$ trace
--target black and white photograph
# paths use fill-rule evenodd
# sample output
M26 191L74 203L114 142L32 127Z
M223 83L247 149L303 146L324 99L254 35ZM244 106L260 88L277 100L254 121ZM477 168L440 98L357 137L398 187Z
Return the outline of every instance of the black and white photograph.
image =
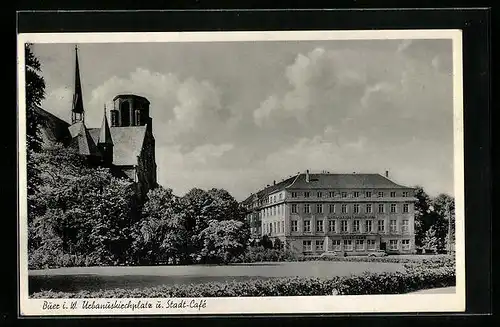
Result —
M86 315L266 313L445 312L465 310L465 279L461 35L459 30L391 30L383 31L325 31L170 33L66 33L22 34L18 35L20 196L20 301L22 315Z

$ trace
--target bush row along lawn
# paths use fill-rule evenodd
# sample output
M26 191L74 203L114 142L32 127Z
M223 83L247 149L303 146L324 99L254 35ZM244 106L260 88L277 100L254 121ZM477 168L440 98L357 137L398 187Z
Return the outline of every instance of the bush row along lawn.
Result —
M271 296L309 296L342 295L387 294L401 294L431 288L455 286L455 267L450 265L429 268L426 264L413 263L405 264L406 272L365 273L351 276L327 278L289 277L285 278L259 279L253 279L245 281L214 282L184 285L165 285L154 287L138 289L116 289L93 291L82 291L74 293L46 291L35 293L30 297L35 298L168 298L191 297L248 297Z

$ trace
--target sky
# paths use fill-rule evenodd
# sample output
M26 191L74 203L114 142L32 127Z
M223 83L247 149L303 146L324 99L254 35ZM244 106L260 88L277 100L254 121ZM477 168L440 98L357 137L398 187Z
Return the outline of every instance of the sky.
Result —
M152 128L155 137L158 182L180 196L192 188L225 188L238 200L242 200L250 194L299 172L326 170L333 173L383 173L387 170L392 181L409 186L421 185L432 196L442 193L453 194L453 99L452 40L330 40L324 41L187 42L123 43L79 43L79 60L87 127L100 127L104 105L111 109L112 98L119 93L132 93L146 97L151 103ZM74 44L35 44L32 49L42 64L42 73L46 83L46 98L42 104L43 108L69 122L74 79Z

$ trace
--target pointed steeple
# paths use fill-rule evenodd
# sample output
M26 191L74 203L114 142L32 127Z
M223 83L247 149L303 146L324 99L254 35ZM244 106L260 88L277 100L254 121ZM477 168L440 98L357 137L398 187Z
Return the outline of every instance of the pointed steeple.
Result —
M110 128L107 119L106 110L106 106L104 106L104 115L102 124L99 133L97 145L102 156L103 164L108 165L112 164L113 160L113 143Z
M72 124L80 121L84 122L84 112L82 92L80 77L79 63L78 58L78 48L79 47L75 46L75 79L73 99L72 108Z
M98 143L98 144L102 144L113 145L111 134L109 126L107 119L106 110L106 106L104 106L104 115L101 127L99 132Z

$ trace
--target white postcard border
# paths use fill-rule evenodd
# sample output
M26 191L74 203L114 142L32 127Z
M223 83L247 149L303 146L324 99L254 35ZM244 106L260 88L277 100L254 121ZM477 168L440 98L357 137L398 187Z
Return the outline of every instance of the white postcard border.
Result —
M25 122L24 43L101 43L186 42L221 42L266 41L348 40L391 39L451 39L453 44L454 141L454 176L456 231L456 294L408 294L386 295L336 296L285 297L233 298L201 298L185 299L188 308L157 309L154 305L160 300L164 302L168 299L55 299L45 300L53 304L59 304L59 309L43 309L44 299L29 299L28 294L26 169L26 127L24 123L18 124L18 160L19 200L18 204L19 240L18 256L19 260L19 312L21 316L107 315L123 315L220 314L328 313L445 312L463 312L465 308L465 245L464 216L465 212L464 197L463 109L462 70L462 34L460 30L362 30L358 31L276 31L254 32L182 32L152 33L46 33L40 34L30 33L18 35L18 122ZM63 304L70 306L71 302L85 300L101 304L114 301L152 303L153 309L62 309ZM204 308L197 307L191 308L189 303L206 300ZM182 299L171 299L178 302Z

